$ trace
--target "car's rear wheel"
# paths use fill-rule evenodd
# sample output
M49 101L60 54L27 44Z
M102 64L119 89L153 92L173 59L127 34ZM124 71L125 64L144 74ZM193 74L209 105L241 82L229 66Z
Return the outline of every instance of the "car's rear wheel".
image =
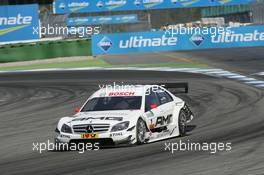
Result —
M144 143L145 141L145 135L147 130L144 120L140 118L137 122L136 132L137 144L139 144L139 145Z
M179 118L178 117L178 122L179 132L180 136L184 136L186 133L186 123L187 119L186 118L186 114L182 111L180 111Z

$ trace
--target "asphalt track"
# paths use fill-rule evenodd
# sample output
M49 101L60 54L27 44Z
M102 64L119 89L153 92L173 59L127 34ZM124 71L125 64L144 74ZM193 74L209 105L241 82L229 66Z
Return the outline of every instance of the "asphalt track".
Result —
M123 55L103 56L102 58L107 62L111 64L148 64L167 63L171 62L172 63L176 61L181 62L205 64L214 67L249 75L263 71L264 65L264 47L256 47L252 48L249 47L245 48L240 48L218 49L213 49L203 50L189 51L157 53L135 54L132 56Z
M150 174L154 175L167 174L221 175L226 174L253 175L264 173L264 138L264 119L263 108L264 104L263 91L234 81L203 75L171 72L125 71L68 71L58 73L52 72L16 73L0 74L0 174L80 174L118 174L136 175L143 174ZM73 114L73 107L81 105L93 91L98 88L98 84L107 84L112 82L147 83L162 82L166 81L189 82L191 92L187 95L179 95L186 100L194 111L195 118L189 127L188 136L134 147L127 147L104 149L97 151L86 151L83 155L75 151L60 152L46 151L41 154L33 150L32 142L47 142L48 138L52 140L56 123L60 117ZM173 154L164 150L166 142L179 143L180 139L184 142L218 142L232 142L232 150L212 154L206 151L178 151Z

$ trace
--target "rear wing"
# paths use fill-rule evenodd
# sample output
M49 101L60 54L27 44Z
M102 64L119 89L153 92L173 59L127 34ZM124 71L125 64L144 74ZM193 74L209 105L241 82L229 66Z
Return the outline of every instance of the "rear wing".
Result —
M178 83L161 83L157 84L165 88L166 89L170 90L170 92L175 93L182 93L182 91L174 91L172 90L180 89L184 89L184 93L188 93L189 92L189 88L188 83L184 83L180 82Z

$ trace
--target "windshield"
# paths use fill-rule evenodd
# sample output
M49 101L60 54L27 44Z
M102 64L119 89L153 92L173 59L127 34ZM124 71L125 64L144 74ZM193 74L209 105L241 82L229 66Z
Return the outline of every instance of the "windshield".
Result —
M102 97L94 98L88 101L83 108L81 112L94 111L98 111L117 110L137 110L141 108L141 101L142 97L140 96L136 96L130 97Z

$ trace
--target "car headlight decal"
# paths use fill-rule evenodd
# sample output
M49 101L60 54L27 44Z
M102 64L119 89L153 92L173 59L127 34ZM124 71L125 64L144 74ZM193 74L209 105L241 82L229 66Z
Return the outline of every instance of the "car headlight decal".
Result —
M71 127L65 124L64 123L61 129L61 132L68 133L72 133L72 131Z
M126 122L119 123L113 126L111 130L111 132L114 132L123 130L127 129L129 125L129 121L124 121Z
M135 126L132 127L127 130L127 131L131 131L135 129Z
M56 133L60 133L59 129L56 127L55 131Z

